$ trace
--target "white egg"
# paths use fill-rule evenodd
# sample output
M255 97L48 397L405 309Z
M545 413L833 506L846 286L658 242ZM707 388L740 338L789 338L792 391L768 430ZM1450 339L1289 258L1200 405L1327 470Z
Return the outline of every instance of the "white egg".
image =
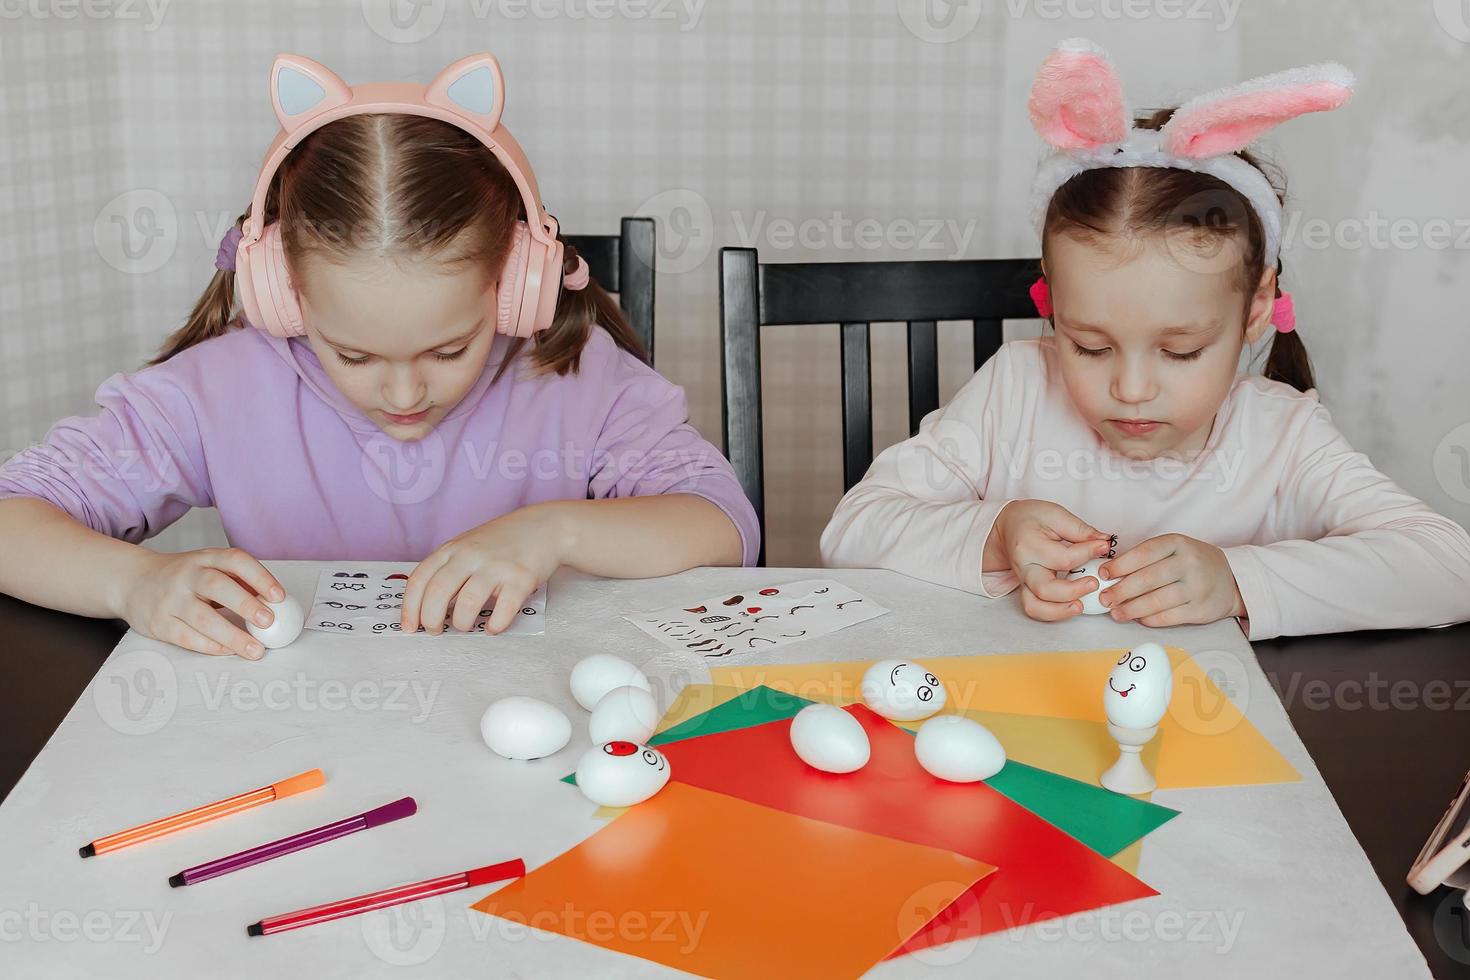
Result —
M946 715L929 719L919 729L915 739L916 755L921 766L934 776L951 782L966 783L987 779L999 772L1005 765L1006 753L998 739L984 726L964 716Z
M1121 728L1146 729L1157 725L1167 710L1172 693L1172 665L1165 650L1158 643L1146 642L1125 653L1110 672L1103 695L1105 710L1109 721Z
M574 698L580 706L589 711L610 691L620 687L633 686L651 692L651 684L640 669L624 659L611 654L599 653L584 658L575 665L571 673L570 686Z
M281 602L262 601L274 614L273 623L267 627L261 627L251 622L246 623L248 632L269 649L276 649L284 647L295 641L301 635L304 625L304 612L299 602L288 594Z
M873 711L891 720L906 721L918 720L937 713L946 703L947 695L938 678L921 665L903 660L889 659L877 662L866 671L861 683L861 693L864 701Z
M831 773L848 773L858 770L868 763L871 751L870 741L860 722L849 713L833 705L818 703L805 707L793 718L789 735L794 750L803 761L814 768Z
M1110 613L1110 608L1101 604L1099 597L1100 592L1116 583L1120 579L1104 579L1098 570L1109 559L1099 558L1087 562L1081 567L1065 574L1066 579L1075 580L1090 576L1096 578L1100 584L1096 588L1081 599L1084 614L1093 615Z
M575 773L577 786L589 800L603 806L624 807L643 802L661 790L669 782L671 767L666 757L653 748L623 740L617 740L594 746L581 756Z
M610 690L593 708L589 724L589 734L594 743L600 744L618 740L644 743L655 731L659 718L658 706L652 694L644 688L625 686Z
M516 760L531 760L553 755L567 745L571 736L571 722L563 712L549 703L527 696L509 696L493 702L482 715L480 726L483 739L491 750L506 758Z

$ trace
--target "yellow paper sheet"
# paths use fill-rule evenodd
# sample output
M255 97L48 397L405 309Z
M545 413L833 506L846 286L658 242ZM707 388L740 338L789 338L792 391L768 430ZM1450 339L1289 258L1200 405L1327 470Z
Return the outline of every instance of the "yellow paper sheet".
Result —
M1081 741L1067 745L1065 753L1046 744L1056 738L1045 724L1010 732L1017 750L1001 731L995 733L1013 759L1092 782L1117 754L1106 734L1102 692L1106 677L1124 650L1101 650L915 658L943 680L951 711L956 709L1093 722L1097 727L1074 733ZM1275 783L1299 780L1300 776L1184 650L1168 647L1174 670L1174 691L1168 713L1162 721L1154 771L1160 789ZM788 665L731 665L711 669L714 684L747 690L762 684L803 697L845 704L859 700L860 681L870 661Z

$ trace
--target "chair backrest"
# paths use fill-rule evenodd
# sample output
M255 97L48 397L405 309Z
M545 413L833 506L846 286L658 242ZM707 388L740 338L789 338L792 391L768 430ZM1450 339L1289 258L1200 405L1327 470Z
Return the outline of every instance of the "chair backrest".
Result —
M576 247L577 251L587 262L592 276L608 291L617 294L621 307L653 364L655 335L654 322L656 237L655 220L651 217L623 217L619 235L564 235L566 242Z
M869 332L871 322L907 322L908 337L909 422L912 435L923 417L939 407L937 321L970 320L974 330L974 368L978 368L1001 347L1003 320L1038 316L1028 290L1039 274L1039 259L760 264L755 248L725 248L721 250L722 384L725 450L765 529L761 386L760 328L769 325L841 325L844 492L860 480L872 463L873 442Z

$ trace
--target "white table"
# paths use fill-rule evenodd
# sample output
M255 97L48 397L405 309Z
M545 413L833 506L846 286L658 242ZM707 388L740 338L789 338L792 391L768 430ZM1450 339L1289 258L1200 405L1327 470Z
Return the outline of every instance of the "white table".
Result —
M128 633L0 809L0 977L95 977L314 976L622 977L672 974L663 966L555 935L532 931L468 910L488 887L266 938L247 938L244 926L264 916L521 855L534 868L600 828L591 805L560 780L586 745L585 725L559 756L529 764L498 760L479 739L478 718L490 700L513 692L547 699L581 719L565 683L572 663L592 651L610 651L644 665L665 704L683 684L708 681L706 660L663 652L621 616L732 589L819 576L836 577L893 611L881 619L744 660L792 662L1129 646L1146 636L1213 657L1254 723L1305 777L1294 784L1158 792L1154 799L1183 813L1146 838L1138 875L1162 893L1157 897L994 935L880 965L871 976L1110 977L1420 977L1429 972L1237 627L1232 622L1151 632L1095 616L1047 625L1025 619L1013 597L994 602L881 571L701 569L665 579L615 582L562 571L550 584L547 633L538 637L345 637L314 632L257 663L196 655ZM324 788L169 839L82 861L75 849L92 838L315 767L328 774ZM406 796L418 799L417 816L196 886L171 890L166 878L187 866ZM270 566L295 597L310 602L320 564L273 561Z

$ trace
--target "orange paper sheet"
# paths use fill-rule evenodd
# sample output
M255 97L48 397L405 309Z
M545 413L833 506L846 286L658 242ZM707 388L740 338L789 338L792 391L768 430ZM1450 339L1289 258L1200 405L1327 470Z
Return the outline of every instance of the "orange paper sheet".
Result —
M857 977L878 963L993 869L991 865L939 849L900 841L772 809L679 783L672 783L652 799L633 808L582 843L472 906L475 910L710 977Z
M1295 782L1301 777L1184 650L1168 647L1175 674L1173 700L1161 725L1155 776L1161 789ZM915 658L942 679L949 695L949 708L1106 722L1101 692L1107 675L1124 650L1103 650ZM872 661L786 665L723 666L710 670L713 684L748 690L761 684L809 698L846 703L858 702L861 677ZM1115 759L1116 749L1103 726L1076 730L1074 737L1085 740L1069 747L1091 766L1096 758ZM1031 758L1013 757L1037 767L1070 774L1078 759L1062 764L1033 754ZM1077 778L1095 780L1102 769ZM1010 752L1011 744L997 733Z

